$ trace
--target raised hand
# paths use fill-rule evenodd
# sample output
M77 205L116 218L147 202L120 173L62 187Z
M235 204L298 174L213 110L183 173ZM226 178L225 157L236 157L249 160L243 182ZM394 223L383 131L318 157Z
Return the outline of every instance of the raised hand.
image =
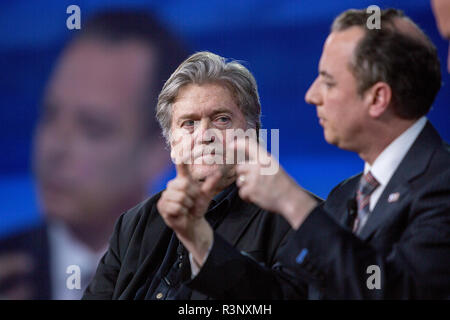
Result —
M256 204L261 207L269 211L283 215L293 228L297 229L310 211L317 205L317 201L306 192L283 170L276 159L274 158L254 140L243 139L239 139L229 146L233 149L226 152L235 152L245 156L246 161L236 165L236 169L237 179L236 183L239 188L239 194L242 199ZM267 170L267 168L277 168L277 170Z
M167 188L162 194L157 204L157 208L167 226L173 229L177 236L184 245L193 255L195 261L201 263L209 248L213 240L213 232L211 227L204 217L210 203L216 192L217 185L222 177L222 173L218 171L207 177L205 181L201 183L193 179L186 164L182 163L176 166L177 172L177 176L167 184Z

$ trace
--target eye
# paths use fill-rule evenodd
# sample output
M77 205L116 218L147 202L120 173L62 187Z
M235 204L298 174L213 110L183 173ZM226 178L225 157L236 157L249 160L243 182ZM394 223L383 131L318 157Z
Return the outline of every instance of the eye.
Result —
M184 128L190 128L194 126L194 121L192 120L186 120L182 122L181 127Z
M331 80L332 79L328 79L324 78L326 79L322 79L321 83L327 88L329 89L330 88L334 87L336 84L336 82Z
M226 116L220 116L215 119L215 122L219 123L220 125L224 125L229 124L231 120L230 117Z
M114 135L116 131L116 127L113 123L91 116L85 115L81 115L78 119L78 124L80 129L83 133L89 140L96 141L104 140L109 138Z

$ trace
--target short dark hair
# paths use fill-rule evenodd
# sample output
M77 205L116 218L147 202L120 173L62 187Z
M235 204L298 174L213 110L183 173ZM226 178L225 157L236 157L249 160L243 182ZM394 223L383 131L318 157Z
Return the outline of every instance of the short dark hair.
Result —
M156 56L157 62L152 70L153 73L156 67L156 75L150 73L147 77L149 83L143 95L143 108L144 116L141 117L144 125L146 135L160 135L159 126L156 120L155 113L158 95L164 84L171 74L184 59L188 54L182 41L172 33L150 12L134 9L110 9L95 13L83 24L81 29L72 40L76 42L82 40L90 39L112 45L121 45L130 41L135 41L149 47ZM154 80L150 84L150 79Z
M440 64L436 49L434 45L418 26L401 11L396 9L389 9L381 10L381 23L383 27L379 29L369 29L365 27L370 14L363 10L352 9L344 12L335 19L331 28L332 32L342 31L354 26L362 27L366 34L359 42L354 51L352 60L349 66L358 83L358 93L361 95L375 83L381 81L386 83L392 88L392 97L394 112L400 117L406 119L416 119L428 113L435 98L441 87L441 79ZM408 19L421 35L420 38L409 35L396 29L394 22L396 18Z
M366 26L367 22L369 18L372 14L363 9L350 9L343 12L337 16L333 22L331 27L331 31L342 31L349 28L353 26L358 26L362 27ZM382 27L386 27L394 28L393 20L396 18L407 18L402 10L391 8L380 10L380 22Z

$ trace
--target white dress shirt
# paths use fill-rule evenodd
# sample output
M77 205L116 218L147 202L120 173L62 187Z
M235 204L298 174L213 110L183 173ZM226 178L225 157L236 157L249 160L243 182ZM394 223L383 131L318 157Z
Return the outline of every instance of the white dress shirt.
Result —
M99 261L103 255L107 248L98 252L94 252L88 248L82 243L73 237L65 225L61 223L53 222L49 225L50 261L50 276L52 292L52 299L57 300L80 300L86 287L95 273ZM73 286L76 282L70 280L74 280L79 275L80 277L80 288ZM80 272L78 275L77 268ZM68 286L68 280L70 283Z
M365 175L369 170L379 183L379 185L370 196L370 211L372 211L397 168L425 126L427 118L423 116L387 146L376 159L372 165L365 163L364 172ZM365 224L369 215L368 214L362 222L361 220L361 226Z

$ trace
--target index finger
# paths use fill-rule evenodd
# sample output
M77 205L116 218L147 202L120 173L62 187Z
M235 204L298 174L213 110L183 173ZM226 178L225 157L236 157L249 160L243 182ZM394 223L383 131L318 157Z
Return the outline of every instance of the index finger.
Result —
M227 152L231 152L234 156L235 151L237 156L236 160L236 164L242 163L248 161L250 162L257 161L258 157L258 154L260 147L256 140L248 138L239 138L235 141L232 141L229 145Z
M189 178L191 177L188 167L189 166L185 163L183 162L181 163L176 165L177 176L179 176Z

